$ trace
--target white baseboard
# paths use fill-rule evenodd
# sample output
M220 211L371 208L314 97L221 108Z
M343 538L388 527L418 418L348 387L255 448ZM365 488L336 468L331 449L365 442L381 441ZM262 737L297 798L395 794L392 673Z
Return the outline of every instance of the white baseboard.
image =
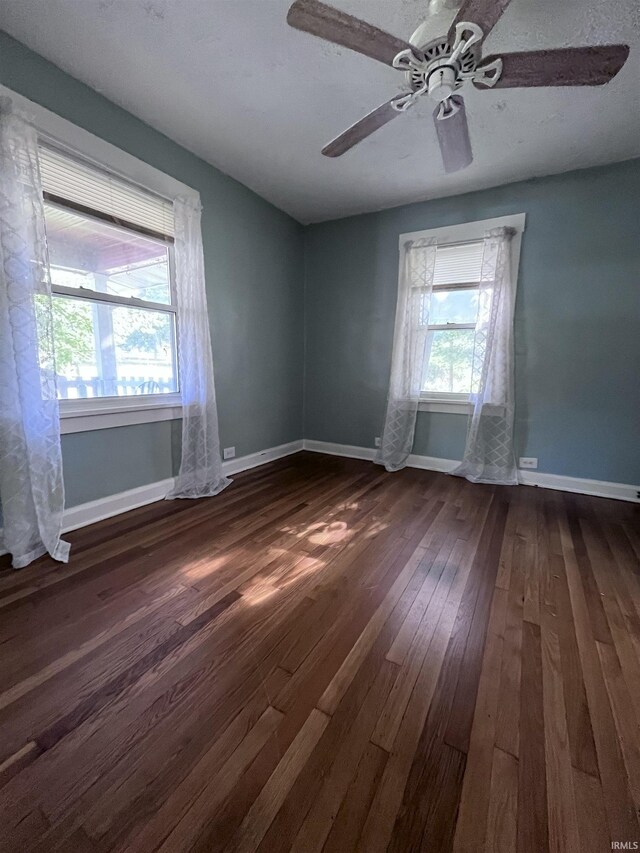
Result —
M521 484L577 493L623 500L639 503L640 486L530 471L518 471ZM304 449L309 451L372 461L375 459L376 449L311 440L304 440ZM460 461L412 454L407 463L411 467L442 472L450 472Z
M319 441L305 439L303 442L303 449L309 451L351 458L374 461L376 453L376 448L370 448Z
M65 509L63 524L63 532L68 532L122 513L163 499L174 485L174 478L169 478L138 487ZM223 473L229 476L298 452L303 449L303 441L299 440L234 459L223 462Z
M63 527L65 533L163 499L174 485L174 478L169 478L65 509ZM241 457L223 462L223 470L226 475L232 475L293 454L302 450L371 461L375 459L376 449L311 440L298 440ZM582 494L618 499L638 503L639 486L529 471L519 471L522 484ZM410 467L448 473L459 461L412 454L407 462ZM6 552L0 550L0 555Z
M169 478L138 487L65 509L63 524L63 532L68 532L122 513L163 499L174 485L174 478ZM298 452L303 448L302 439L224 462L222 466L224 474L229 476Z
M539 472L519 471L519 477L522 484L537 486L550 489L635 502L640 504L640 486L636 485L589 479Z
M230 477L233 473L238 473L293 454L303 449L303 440L299 440L260 451L234 459L223 462L223 472Z
M375 461L377 449L310 440L304 440L304 449L309 451L365 460ZM444 472L449 472L460 462L446 459L412 454L409 458L408 465L415 468Z
M64 533L95 523L119 514L163 499L174 484L174 478L169 478L141 486L71 507L65 508L63 519L63 529Z

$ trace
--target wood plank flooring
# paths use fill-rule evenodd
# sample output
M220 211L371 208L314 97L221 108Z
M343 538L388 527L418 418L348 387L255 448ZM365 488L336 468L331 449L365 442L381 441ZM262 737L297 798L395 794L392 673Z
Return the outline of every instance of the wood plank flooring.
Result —
M370 463L302 453L237 476L233 485L216 499L157 503L70 534L74 556L66 567L44 560L18 573L0 563L0 850L27 853L218 851L222 853L455 851L459 853L605 853L613 842L640 842L640 506L526 487L492 487L415 469L389 474Z

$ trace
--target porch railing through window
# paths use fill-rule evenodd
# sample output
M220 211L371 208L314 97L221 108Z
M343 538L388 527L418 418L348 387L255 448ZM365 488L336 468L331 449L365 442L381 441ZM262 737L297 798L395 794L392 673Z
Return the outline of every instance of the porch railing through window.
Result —
M87 379L80 378L74 379L58 376L57 381L58 395L60 399L79 399L110 396L130 396L152 394L170 393L175 392L175 383L170 379L152 379L134 376L111 380L105 380L98 377Z

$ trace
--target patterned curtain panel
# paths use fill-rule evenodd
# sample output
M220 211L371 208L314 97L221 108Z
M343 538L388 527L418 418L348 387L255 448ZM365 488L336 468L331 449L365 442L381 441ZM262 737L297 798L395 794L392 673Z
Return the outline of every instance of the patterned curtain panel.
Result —
M0 521L0 547L12 554L14 568L20 568L46 553L58 560L67 562L70 546L61 539L64 497L52 325L52 303L46 245L43 204L35 129L13 111L10 99L0 99L0 500L2 517Z
M427 348L429 339L428 326L437 246L435 238L405 242L401 252L391 374L385 419L380 448L375 461L384 465L387 471L395 471L405 467L412 448L419 401L428 357Z
M518 479L513 445L514 395L513 324L515 300L515 287L512 278L511 253L512 229L500 228L486 232L484 239L484 248L479 299L479 310L475 334L472 376L472 395L473 411L470 418L463 461L452 473L474 482L517 485Z
M175 487L166 498L198 498L216 495L229 485L231 480L223 475L222 470L211 344L207 309L201 227L201 207L199 202L189 198L177 198L174 203L175 225L175 258L178 311L178 360L183 413L181 466Z

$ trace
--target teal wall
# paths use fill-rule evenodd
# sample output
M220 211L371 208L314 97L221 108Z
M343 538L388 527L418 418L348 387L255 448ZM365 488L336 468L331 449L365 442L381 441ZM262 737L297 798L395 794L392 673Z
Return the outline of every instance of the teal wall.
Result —
M220 172L0 31L0 82L6 86L199 191L203 206L203 239L222 446L235 445L238 456L302 438L303 334L303 227L240 184ZM63 450L67 506L72 505L168 477L176 470L175 444L179 439L179 422L163 422L63 436Z
M66 506L72 506L170 477L179 470L181 421L175 420L136 425L132 425L63 435L62 440Z
M397 285L398 237L401 233L524 212L528 215L522 248L516 310L516 455L537 456L541 472L629 483L640 483L640 160L540 179L311 226L305 232L306 297L305 438L371 447L382 428L390 364ZM414 449L415 453L453 459L462 457L467 416L419 413Z

